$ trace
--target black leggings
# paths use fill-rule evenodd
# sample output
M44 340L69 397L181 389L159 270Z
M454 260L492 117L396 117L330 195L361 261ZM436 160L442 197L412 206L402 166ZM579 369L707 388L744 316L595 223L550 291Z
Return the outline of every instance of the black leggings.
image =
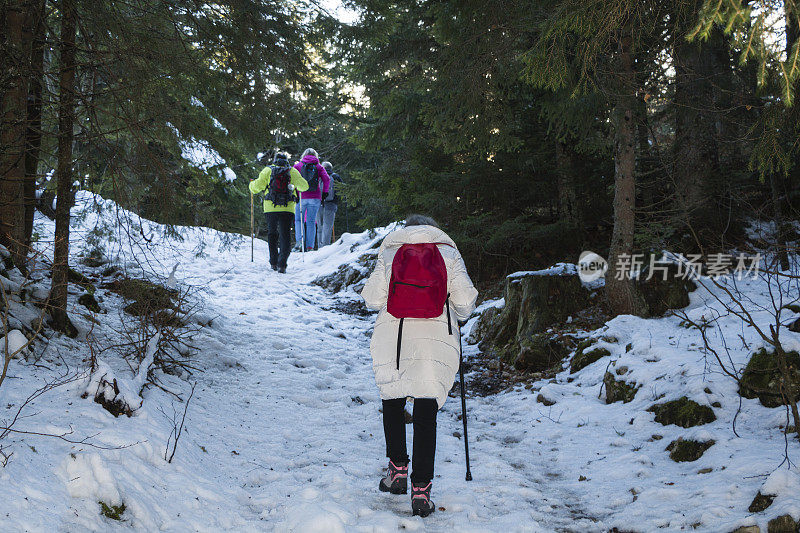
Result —
M433 477L436 440L436 419L438 408L436 400L429 398L414 399L413 418L413 450L411 482L427 484ZM383 400L383 420L386 443L387 457L396 464L407 464L409 459L406 446L405 409L406 397L388 400Z
M290 212L269 212L264 214L267 228L269 255L269 261L271 266L286 268L289 255L291 251L290 238L290 228L294 221L294 214Z

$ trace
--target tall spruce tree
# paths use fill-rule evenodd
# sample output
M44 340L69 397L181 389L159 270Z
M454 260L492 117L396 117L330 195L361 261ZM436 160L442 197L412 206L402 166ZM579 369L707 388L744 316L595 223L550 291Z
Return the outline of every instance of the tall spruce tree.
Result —
M645 52L659 38L664 6L654 2L631 0L623 2L597 2L591 3L563 0L555 4L540 24L540 36L526 57L528 65L528 79L537 86L554 90L568 89L577 95L596 90L608 96L612 108L611 119L614 129L614 223L609 254L610 271L606 282L606 297L614 314L646 314L647 308L627 270L634 252L634 239L636 219L636 200L637 96L644 90L639 81L655 67Z
M50 311L54 329L75 335L67 314L67 295L69 272L69 247L70 211L73 201L73 144L76 109L76 39L78 14L75 0L62 0L59 7L61 22L59 52L58 149L56 222L52 279L50 297Z
M9 249L16 265L25 270L26 264L27 248L25 204L25 156L28 92L30 73L30 65L33 36L27 29L35 17L37 3L30 0L17 0L0 3L0 23L3 27L0 40L0 243Z

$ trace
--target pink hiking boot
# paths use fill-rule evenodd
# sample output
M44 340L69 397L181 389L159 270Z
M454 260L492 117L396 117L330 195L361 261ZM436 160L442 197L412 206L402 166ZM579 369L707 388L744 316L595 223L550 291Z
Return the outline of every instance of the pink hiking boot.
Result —
M389 492L393 494L407 494L408 464L402 465L395 465L390 459L388 469L388 475L380 480L379 487L380 491L385 492Z
M428 482L427 484L422 484L412 483L412 497L411 501L412 505L412 512L413 516L417 516L426 517L435 511L435 506L430 497L432 482Z

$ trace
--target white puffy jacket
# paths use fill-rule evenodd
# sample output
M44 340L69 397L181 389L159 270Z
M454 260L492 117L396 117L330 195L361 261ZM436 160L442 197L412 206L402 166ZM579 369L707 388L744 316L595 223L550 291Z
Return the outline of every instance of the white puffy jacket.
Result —
M368 307L379 312L371 341L374 375L383 400L403 397L435 398L440 409L444 404L459 366L459 329L457 321L468 319L474 309L478 293L468 275L462 258L451 238L438 228L426 225L404 227L391 233L384 239L379 251L375 269L367 281L361 293ZM389 282L394 255L402 245L407 243L446 243L438 247L446 265L452 333L448 333L447 314L445 310L438 318L428 319L405 318L403 327L399 371L397 367L397 339L400 320L387 312Z

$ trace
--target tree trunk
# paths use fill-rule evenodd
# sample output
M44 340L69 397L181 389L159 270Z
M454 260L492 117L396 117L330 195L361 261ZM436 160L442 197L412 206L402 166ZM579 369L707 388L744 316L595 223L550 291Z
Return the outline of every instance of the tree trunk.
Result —
M675 84L675 141L673 146L674 166L673 178L675 190L674 207L678 220L688 225L689 234L694 238L700 238L700 242L693 243L702 249L703 241L701 233L721 231L711 200L720 177L715 106L715 65L714 42L722 37L716 28L708 42L689 42L685 37L696 23L696 14L702 4L702 0L695 0L693 9L676 14L674 46Z
M30 57L30 43L26 41L23 29L29 16L29 2L22 0L6 2L3 11L3 19L0 25L4 34L2 41L3 71L0 75L3 79L0 106L0 243L8 248L16 265L22 269L26 268L27 249L25 243L24 181L25 171L24 162L28 79L27 64Z
M72 202L72 151L75 114L75 44L77 15L74 0L62 0L61 9L62 22L61 27L61 37L59 91L57 189L55 243L52 282L50 299L53 328L66 332L70 325L66 310L67 302L70 209Z
M630 35L622 36L619 45L619 61L618 76L622 79L614 113L615 139L615 189L613 206L614 210L614 224L610 249L609 270L606 276L606 295L612 314L631 314L644 316L647 310L646 305L627 269L621 268L632 256L634 248L635 210L636 125L635 116L636 99L635 92L635 75L632 54L632 41Z
M576 155L572 147L565 143L556 141L557 183L559 198L559 218L567 223L578 231L581 231L583 226L581 209L578 204L575 179L577 171L575 161Z
M660 209L658 205L661 199L660 188L656 185L662 180L661 173L655 174L654 170L658 167L658 162L654 156L650 141L648 122L648 109L647 102L643 95L636 98L636 105L634 117L636 124L637 148L637 171L639 178L637 191L639 211L646 210L650 212ZM643 76L637 76L637 87L643 88L646 80Z
M45 32L44 17L46 0L36 0L33 4L32 16L27 28L32 43L27 108L27 126L25 138L25 177L24 188L25 232L25 246L30 248L36 202L36 179L38 175L38 166L42 136L42 96L44 72L44 52Z
M785 271L789 270L790 266L786 241L786 230L783 213L782 200L780 196L780 188L781 190L780 177L774 172L770 172L769 177L771 198L773 209L774 222L776 230L776 242L778 259L781 270Z

